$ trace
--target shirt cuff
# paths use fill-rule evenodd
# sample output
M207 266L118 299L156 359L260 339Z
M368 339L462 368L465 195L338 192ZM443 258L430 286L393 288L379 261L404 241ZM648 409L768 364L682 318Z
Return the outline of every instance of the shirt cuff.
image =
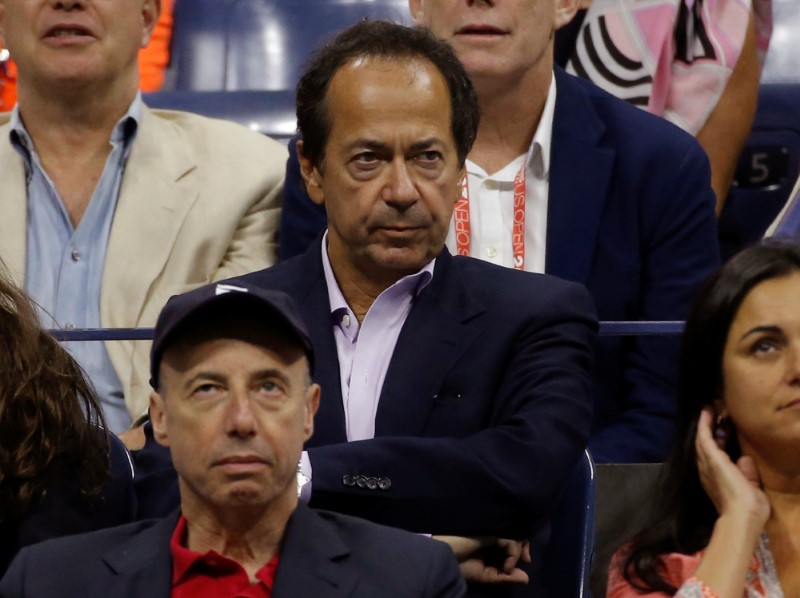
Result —
M306 504L310 501L312 486L312 468L309 456L307 451L302 451L300 460L298 464L298 480L299 492L298 496L300 501Z

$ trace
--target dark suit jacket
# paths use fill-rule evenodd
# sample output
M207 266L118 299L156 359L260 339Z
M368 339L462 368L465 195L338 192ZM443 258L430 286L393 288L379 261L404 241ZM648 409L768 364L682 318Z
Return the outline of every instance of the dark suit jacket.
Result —
M0 526L0 578L5 571L14 556L21 548L50 539L123 524L135 520L136 503L133 470L129 455L121 440L112 434L109 437L109 478L99 496L91 499L83 495L79 469L73 466L51 466L45 495L25 513L18 517L5 520Z
M583 287L547 276L515 271L470 258L452 257L445 249L437 258L431 283L417 296L398 339L382 389L376 417L374 439L347 443L338 361L319 240L305 254L268 269L232 280L287 292L295 300L309 330L316 353L314 377L323 390L313 436L307 444L313 470L311 506L357 515L408 530L438 534L520 536L540 525L588 440L592 405L588 395L591 342L596 325L591 300Z
M700 282L718 265L719 255L708 159L695 139L672 125L608 94L591 84L556 69L556 100L551 159L547 238L546 272L588 286L601 320L680 320L686 317L692 296ZM597 462L663 461L672 442L679 341L674 337L599 337L596 344L596 373L593 390L595 415L589 448ZM296 154L292 152L287 168L280 238L282 259L300 250L325 228L325 211L312 203L305 193L296 162Z
M465 587L452 552L446 545L408 533L337 514L313 511L300 504L290 520L285 533L272 596L276 598L314 597L329 598L373 598L377 596L390 598L457 597L464 595ZM169 545L177 520L176 514L163 519L146 521L47 542L22 550L0 584L0 596L7 598L29 596L40 598L73 596L104 598L170 597L172 561Z

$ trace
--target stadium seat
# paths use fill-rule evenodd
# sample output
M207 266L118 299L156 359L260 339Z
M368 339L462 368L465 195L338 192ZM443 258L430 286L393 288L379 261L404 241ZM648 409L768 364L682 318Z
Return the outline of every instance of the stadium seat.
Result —
M589 452L585 450L583 456L577 464L564 490L551 520L551 539L543 556L542 571L542 580L548 596L571 598L582 598L590 596L589 581L594 545L595 507L596 480L594 463Z
M759 94L759 106L751 133L739 161L734 183L719 220L720 242L724 259L760 239L785 204L800 172L800 83L762 84Z
M145 103L152 108L183 110L211 117L224 119L233 121L285 143L295 134L296 125L294 91L203 91L197 92L187 91L149 93L143 96Z
M800 57L800 46L796 42L800 29L800 3L795 0L772 0L773 21L774 25L765 67L762 75L758 110L750 137L739 161L734 184L719 221L720 237L723 258L728 258L736 252L760 239L786 202L800 172L800 71L796 68Z
M169 83L174 90L293 90L312 51L340 30L366 18L410 23L407 0L179 0L176 4Z

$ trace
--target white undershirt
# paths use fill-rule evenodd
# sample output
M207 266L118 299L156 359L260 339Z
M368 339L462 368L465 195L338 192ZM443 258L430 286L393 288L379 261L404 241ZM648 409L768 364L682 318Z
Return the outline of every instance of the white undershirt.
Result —
M514 179L527 157L525 221L525 271L544 272L547 230L547 218L551 145L556 94L555 78L553 74L542 115L527 153L519 156L496 173L489 175L479 166L467 159L466 164L470 196L471 256L502 266L513 267L512 231L513 225ZM456 252L456 245L453 220L445 243L452 254Z

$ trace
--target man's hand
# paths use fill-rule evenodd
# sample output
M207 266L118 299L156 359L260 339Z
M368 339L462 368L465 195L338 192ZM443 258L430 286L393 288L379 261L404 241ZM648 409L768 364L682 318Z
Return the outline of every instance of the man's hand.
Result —
M517 567L519 561L531 563L530 546L527 540L523 541L485 537L431 536L436 540L447 543L454 552L459 563L462 576L469 582L478 583L516 583L527 584L529 580L527 573ZM498 562L501 557L503 562Z

